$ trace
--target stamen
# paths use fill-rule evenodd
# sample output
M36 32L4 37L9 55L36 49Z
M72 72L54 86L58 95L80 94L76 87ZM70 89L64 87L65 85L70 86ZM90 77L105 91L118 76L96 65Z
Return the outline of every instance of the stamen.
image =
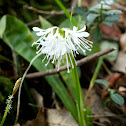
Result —
M45 65L46 67L49 63L51 59L50 57L48 61Z
M69 68L69 66L67 54L64 55L66 55L67 67L67 73L70 73Z
M74 67L70 54L68 53L70 60L72 68L74 68Z
M42 61L42 63L43 63L47 56L46 55Z

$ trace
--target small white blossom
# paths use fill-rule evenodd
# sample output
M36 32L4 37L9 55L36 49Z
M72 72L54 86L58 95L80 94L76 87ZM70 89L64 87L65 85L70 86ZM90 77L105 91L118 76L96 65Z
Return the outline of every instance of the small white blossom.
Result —
M6 107L5 111L8 113L10 113L10 111L12 108L12 99L14 98L13 95L9 95L7 101L6 99L6 103L8 107Z
M100 2L101 4L110 5L114 4L114 0L100 0Z
M71 57L70 59L70 55L71 53L73 57L77 54L78 54L77 50L79 49L83 51L84 55L85 54L85 50L87 50L91 51L91 48L93 43L90 41L84 38L89 36L89 33L87 32L83 32L86 30L86 26L85 26L80 30L78 30L78 28L74 26L73 29L74 30L71 30L67 28L63 28L61 29L55 26L54 27L46 29L46 30L38 28L39 27L33 27L33 30L38 32L35 34L40 37L37 41L32 44L34 45L38 45L37 48L37 54L42 53L42 54L46 54L45 58L42 60L44 61L46 57L48 60L48 61L45 65L47 66L50 61L52 61L52 63L57 62L56 68L57 67L59 71L60 63L61 60L63 55L67 56L66 57L67 65L68 73L69 71L68 56L72 65Z

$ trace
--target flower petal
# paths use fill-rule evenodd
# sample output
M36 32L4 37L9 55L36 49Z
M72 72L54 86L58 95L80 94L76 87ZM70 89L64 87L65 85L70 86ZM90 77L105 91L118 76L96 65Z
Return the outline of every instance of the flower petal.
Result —
M79 37L88 37L90 34L87 32L83 32L81 33L76 33L76 36Z
M33 27L33 29L32 27L33 31L43 31L43 30L37 27Z
M86 25L83 25L85 26L81 29L76 32L82 32L86 30Z

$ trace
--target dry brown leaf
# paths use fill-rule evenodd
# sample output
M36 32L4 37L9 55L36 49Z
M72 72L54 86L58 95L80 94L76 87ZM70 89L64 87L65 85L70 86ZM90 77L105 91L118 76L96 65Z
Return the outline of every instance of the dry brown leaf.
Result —
M39 112L36 118L32 120L27 121L24 125L21 126L78 126L78 125L74 119L73 118L71 114L70 113L70 112L64 110L50 109L46 109L43 113L42 111L42 107L39 111Z
M112 7L114 8L112 9L118 9L122 11L122 14L120 16L120 20L117 22L120 22L122 24L122 28L125 29L126 27L126 10L125 12L126 8L126 2L124 1L120 1Z
M46 118L48 125L49 126L78 126L78 125L71 115L70 112L63 110L49 109L47 111L46 109L46 114L47 118Z
M125 53L126 51L126 33L125 33L121 35L120 39L120 43L121 51Z
M104 24L101 24L100 27L100 29L103 35L107 36L109 39L118 38L120 37L121 33L117 25L115 24L112 25L112 27L110 27Z
M21 126L47 126L46 123L44 115L44 111L43 113L42 108L40 108L39 113L38 113L36 118L32 120L29 120L24 124Z
M120 51L117 58L116 62L113 67L113 70L119 72L121 72L125 74L126 72L126 54Z
M97 120L99 120L100 123L104 123L105 125L105 123L110 124L110 122L108 118L102 116L105 116L104 111L105 113L104 107L102 101L102 100L99 95L98 95L94 89L92 89L90 93L86 99L86 102L87 106L91 107L91 110L94 115L99 115L97 116L96 116L92 119ZM87 96L85 95L87 91L85 89L84 92L84 96Z
M18 123L13 126L20 126L20 124Z

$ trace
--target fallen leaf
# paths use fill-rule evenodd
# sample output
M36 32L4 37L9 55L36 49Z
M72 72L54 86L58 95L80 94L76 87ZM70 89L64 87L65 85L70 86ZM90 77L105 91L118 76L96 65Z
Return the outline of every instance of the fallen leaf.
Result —
M122 73L126 74L126 54L120 51L118 55L118 57L113 67L113 70L118 72L122 72Z
M71 114L69 114L71 113L65 110L61 110L51 109L47 109L46 112L46 117L47 115L46 121L47 119L48 126L78 126L78 125L74 119L73 118Z
M24 125L21 126L78 126L77 122L74 120L70 112L69 112L65 110L49 109L45 109L44 113L42 110L42 107L39 111L39 112L36 118L32 120L27 121Z
M107 37L111 38L116 37L118 37L119 38L121 34L121 33L117 25L115 24L112 25L112 27L110 27L104 24L102 24L100 25L100 29L102 33L102 34L107 35Z
M121 35L120 39L120 43L121 51L125 53L126 51L126 33L125 33Z
M119 87L119 92L126 92L126 88L122 86Z
M29 120L24 124L21 126L47 126L46 123L44 115L44 111L43 113L42 108L40 108L39 113L38 113L36 118L32 120Z
M20 124L18 123L13 126L20 126Z
M105 116L104 112L105 112L102 100L99 95L98 95L94 89L92 89L90 93L89 92L88 97L85 98L87 106L90 107L91 107L92 115L93 113L94 117L93 119L95 120L99 120L100 123L105 124L105 123L110 124L110 122L108 118L107 117L103 117ZM83 91L84 95L85 96L87 95L85 95L87 92L87 90L85 90ZM94 116L97 115L99 116Z
M125 29L126 27L126 2L124 1L118 1L120 2L116 3L115 4L113 7L113 9L118 9L122 11L122 14L120 16L120 20L118 22L122 24L123 27L121 27Z

